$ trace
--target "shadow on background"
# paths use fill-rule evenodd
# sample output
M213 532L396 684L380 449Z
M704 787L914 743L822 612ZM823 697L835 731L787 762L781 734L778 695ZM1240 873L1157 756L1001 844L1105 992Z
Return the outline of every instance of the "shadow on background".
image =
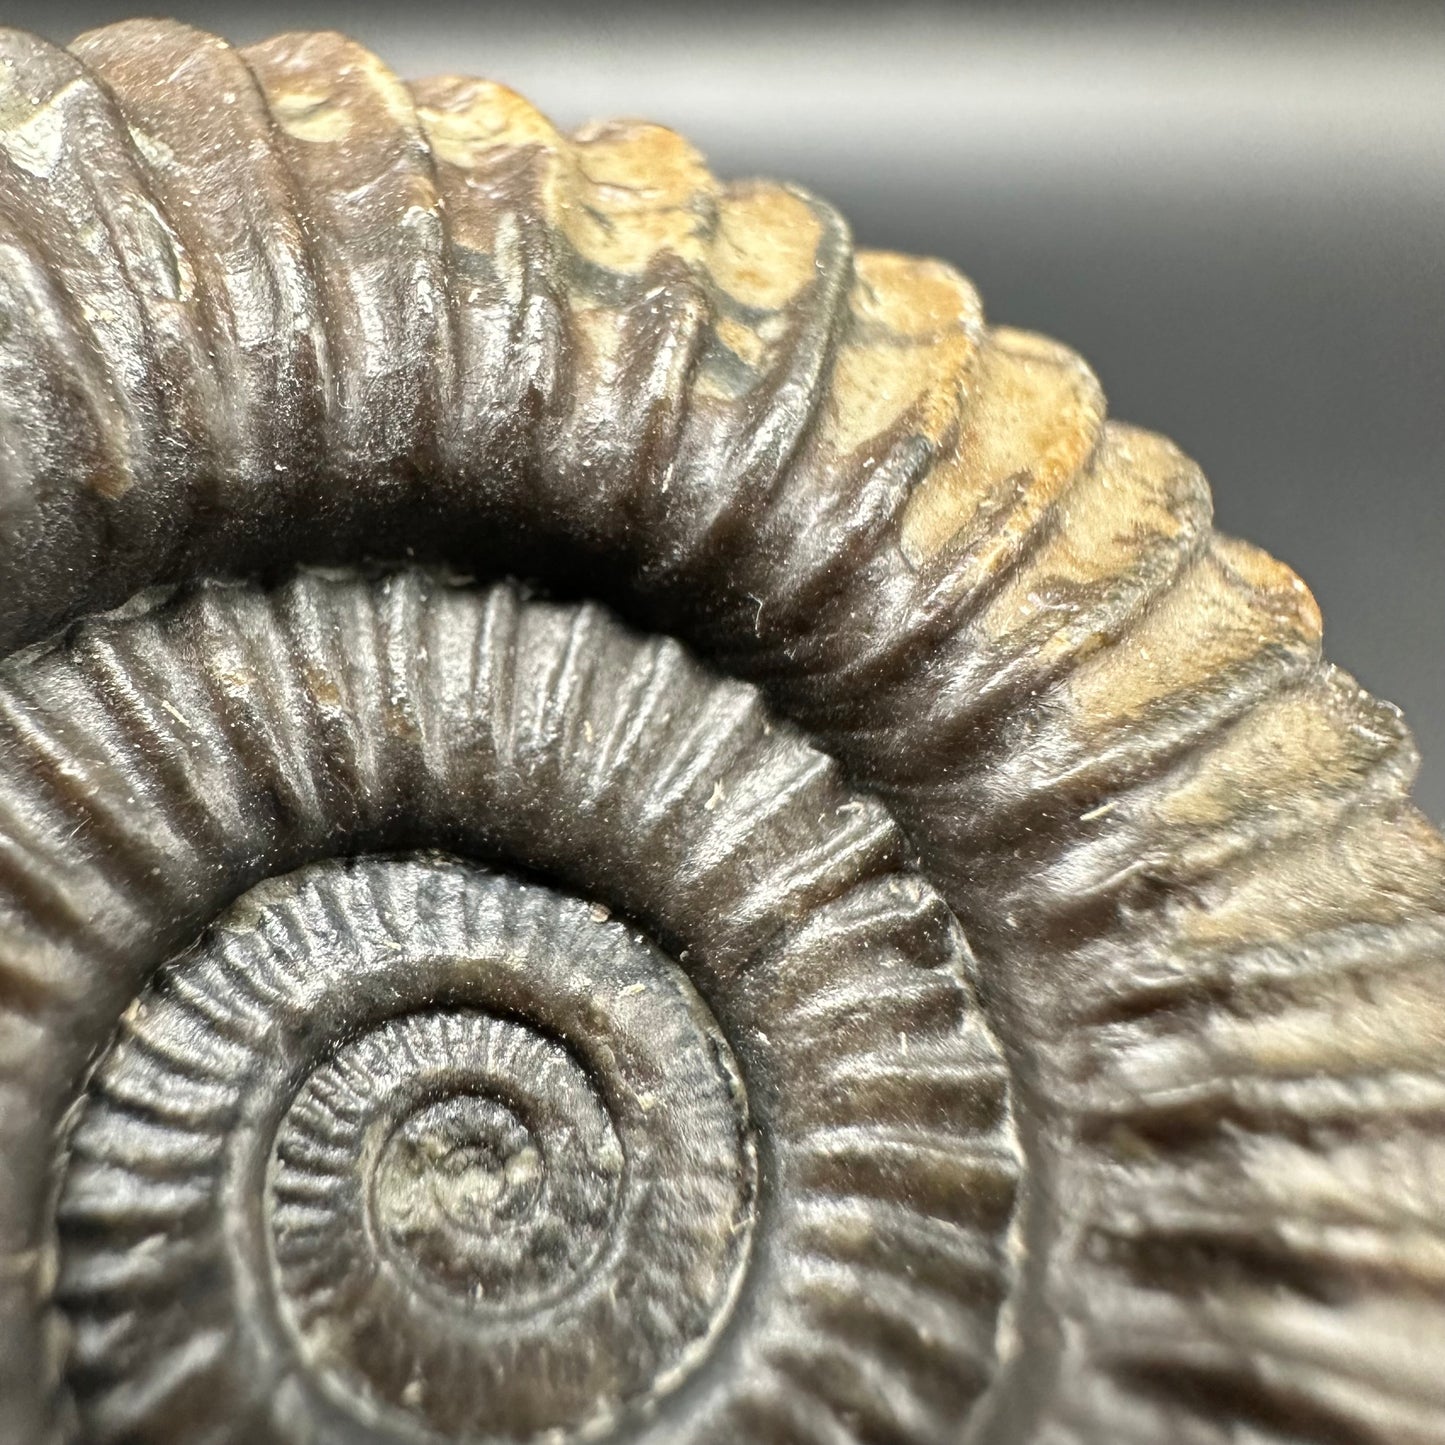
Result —
M1425 759L1416 796L1437 820L1445 816L1445 74L1445 7L1378 4L1342 9L1197 5L1184 17L1171 6L762 5L326 4L211 3L170 5L168 13L244 42L284 28L346 28L409 77L444 71L486 74L516 87L564 126L601 116L641 115L682 129L723 175L773 174L811 186L844 211L862 244L944 256L977 281L994 319L1045 331L1079 349L1101 375L1114 414L1169 434L1201 463L1213 484L1219 527L1258 542L1300 570L1324 606L1328 655L1408 713ZM4 21L65 41L82 29L136 12L127 5L24 0L5 6Z

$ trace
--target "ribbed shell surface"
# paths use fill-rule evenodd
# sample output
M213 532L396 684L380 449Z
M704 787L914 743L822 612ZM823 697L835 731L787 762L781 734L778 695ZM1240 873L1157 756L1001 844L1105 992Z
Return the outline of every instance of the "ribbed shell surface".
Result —
M529 856L471 807L482 785L450 789L444 765L489 707L477 660L546 654L554 701L566 694L579 650L605 672L643 646L628 628L672 636L688 687L727 693L829 779L867 863L946 914L961 1001L977 995L967 1074L996 1104L978 1127L994 1141L968 1160L978 1278L1000 1279L956 1398L894 1389L927 1349L885 1334L838 1343L829 1373L747 1417L736 1439L1438 1445L1445 1440L1445 844L1407 799L1415 755L1398 713L1320 659L1320 616L1288 568L1214 530L1199 471L1166 440L1107 418L1097 381L1066 348L986 321L973 287L945 264L852 248L846 225L825 203L792 186L709 175L695 151L668 130L631 122L564 134L499 84L459 77L404 84L353 42L332 34L286 35L246 49L164 22L132 22L83 35L69 50L0 31L0 1115L15 1164L0 1199L0 1285L12 1334L0 1341L0 1437L34 1443L77 1429L56 1272L54 1171L64 1171L64 1124L130 1002L227 904L275 872L348 851L441 847L558 878L653 928L673 958L710 923L664 916L689 890L648 875L665 848L593 877L603 834L572 837L576 856ZM84 868L159 905L150 867L211 869L153 913L121 966L71 966L46 929L97 930L122 953L118 906ZM512 576L552 599L541 649L479 642L488 616L533 605L517 592L485 591ZM732 890L729 927L777 916L795 839L760 844L756 913ZM731 793L701 761L694 806L722 828ZM576 771L592 713L570 713L556 755ZM813 1344L848 1313L849 1285L798 1330ZM753 1016L699 984L725 1035ZM279 780L250 814L224 779ZM38 1117L52 1156L8 1141Z

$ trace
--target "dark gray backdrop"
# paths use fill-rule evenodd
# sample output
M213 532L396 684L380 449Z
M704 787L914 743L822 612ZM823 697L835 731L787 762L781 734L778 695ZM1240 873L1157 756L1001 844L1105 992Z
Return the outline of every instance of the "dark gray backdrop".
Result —
M685 131L723 175L775 174L807 184L840 206L864 244L943 256L978 281L993 318L1049 332L1082 351L1100 374L1115 414L1169 434L1202 463L1213 484L1220 527L1258 542L1299 569L1325 608L1329 656L1407 711L1425 759L1416 796L1437 820L1445 816L1445 314L1445 5L1178 6L748 5L547 4L203 3L174 2L168 12L244 41L286 28L347 28L408 76L447 70L491 75L518 88L562 125L614 114L644 115ZM62 40L134 8L75 0L11 0L0 19Z

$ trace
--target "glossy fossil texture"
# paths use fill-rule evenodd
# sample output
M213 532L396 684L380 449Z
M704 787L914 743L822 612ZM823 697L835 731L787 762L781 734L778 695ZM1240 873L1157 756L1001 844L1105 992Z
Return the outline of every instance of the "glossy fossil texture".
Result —
M33 819L27 881L50 900L11 935L14 961L73 1006L64 1038L41 1037L7 1080L28 1102L3 1116L12 1194L35 1194L54 1152L46 1108L127 1013L74 1130L60 1210L60 1299L74 1330L70 1386L94 1437L151 1439L225 1428L228 1439L349 1440L379 1410L471 1439L593 1428L681 1386L707 1337L731 1322L693 1387L647 1418L658 1440L745 1438L791 1391L837 1393L832 1360L916 1314L937 1332L935 1352L896 1364L895 1403L921 1419L958 1417L988 1377L1017 1163L1001 1057L968 993L966 946L942 899L910 870L897 828L739 684L709 678L671 642L633 639L597 610L548 607L407 574L374 584L303 577L270 597L252 588L210 588L187 603L90 625L23 674L23 709L50 718L44 749L61 776L35 777L24 754L5 788ZM471 1099L521 1116L512 1154L536 1151L539 1196L516 1206L528 1244L489 1220L458 1236L434 1199L411 1225L418 1189L388 1184L409 1118ZM107 681L146 674L186 739L166 760ZM336 861L419 845L494 860L574 892L493 880L454 861ZM208 940L145 987L158 962L254 880ZM354 1409L292 1383L300 1358ZM763 1235L737 1301L755 1222ZM377 1265L378 1238L404 1259Z
M1212 530L1204 481L1167 441L1109 420L1088 368L1054 342L987 324L971 286L944 264L852 249L838 215L796 187L716 181L679 137L638 123L561 134L504 87L465 78L404 84L341 36L287 35L241 52L175 24L135 21L58 48L10 31L0 45L0 674L0 1424L17 1439L529 1439L535 1436L792 1441L1437 1442L1445 1439L1443 846L1406 797L1414 755L1398 715L1321 660L1314 602L1289 570ZM505 963L535 952L555 991L509 995ZM648 1216L635 1184L656 1163L679 1194Z

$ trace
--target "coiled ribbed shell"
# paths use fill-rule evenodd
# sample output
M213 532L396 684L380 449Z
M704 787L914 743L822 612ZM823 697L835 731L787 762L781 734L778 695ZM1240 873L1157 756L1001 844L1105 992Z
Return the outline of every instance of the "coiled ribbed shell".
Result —
M405 86L343 37L287 35L242 52L173 23L133 22L58 48L0 33L0 647L0 1173L0 1435L142 1440L627 1438L804 1441L1445 1441L1444 848L1406 799L1414 755L1399 718L1321 660L1314 603L1290 571L1212 530L1203 479L1167 441L1108 420L1088 368L1051 341L987 325L970 285L943 264L853 250L835 213L791 186L718 183L677 136L635 123L563 135L501 86L452 78ZM537 957L555 992L507 995L506 961ZM652 1159L674 1202L636 1205Z

